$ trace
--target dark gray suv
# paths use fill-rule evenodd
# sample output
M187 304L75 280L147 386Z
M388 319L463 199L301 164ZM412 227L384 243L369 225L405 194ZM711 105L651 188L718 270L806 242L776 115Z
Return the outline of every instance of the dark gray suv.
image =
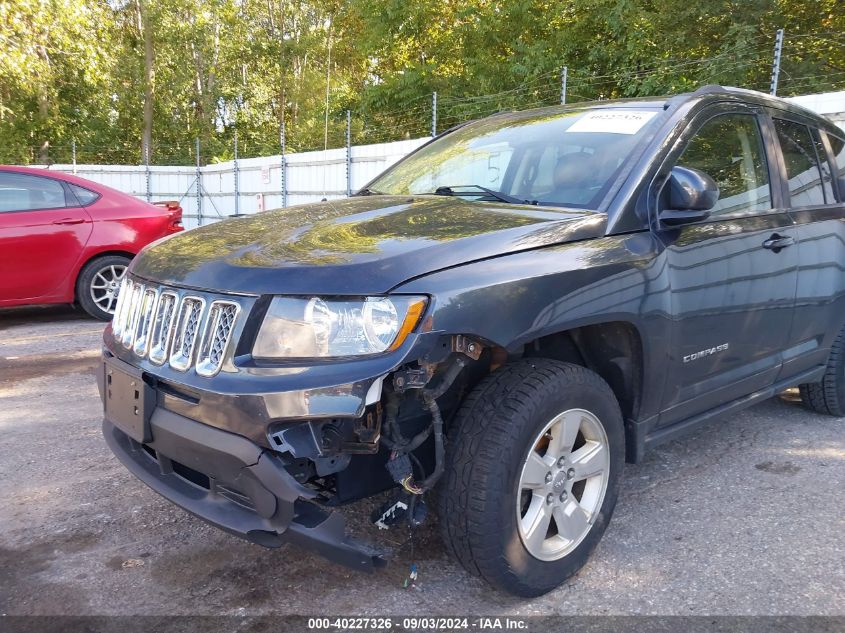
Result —
M506 591L530 597L553 589L582 566L603 534L613 512L624 461L640 461L647 450L718 416L728 415L796 384L811 410L838 416L845 414L845 132L806 110L758 93L709 85L689 95L501 113L442 134L391 168L350 199L282 209L203 227L154 243L132 261L112 325L105 331L101 388L105 409L104 434L112 450L131 472L169 500L233 534L270 547L293 543L364 571L383 564L388 552L347 535L339 506L387 490L372 519L381 527L422 521L431 490L445 543L462 565Z

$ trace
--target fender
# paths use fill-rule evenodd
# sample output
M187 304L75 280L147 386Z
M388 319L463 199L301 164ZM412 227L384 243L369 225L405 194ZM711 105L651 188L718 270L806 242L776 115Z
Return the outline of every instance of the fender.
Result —
M629 323L649 345L643 351L644 380L640 417L657 413L665 379L665 364L660 361L670 343L669 311L670 289L661 246L649 231L565 244L501 257L440 271L398 286L393 292L430 294L434 302L429 313L431 330L477 337L503 348L512 354L521 352L524 345L539 338L579 327L610 322Z

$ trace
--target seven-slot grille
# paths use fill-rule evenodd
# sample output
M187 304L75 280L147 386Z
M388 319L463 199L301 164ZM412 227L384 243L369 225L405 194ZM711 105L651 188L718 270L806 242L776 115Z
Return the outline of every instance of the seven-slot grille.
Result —
M167 361L171 367L179 371L186 371L194 364L198 375L209 377L220 371L240 310L239 303L227 300L215 300L210 303L206 314L206 302L204 298L187 293L180 296L176 291L156 285L146 285L140 282L124 279L121 286L112 326L115 340L140 357L148 357L151 363L162 366Z

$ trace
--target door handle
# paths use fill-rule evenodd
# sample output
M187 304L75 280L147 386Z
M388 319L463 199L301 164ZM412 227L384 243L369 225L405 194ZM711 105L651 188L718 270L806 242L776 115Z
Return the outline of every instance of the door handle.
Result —
M85 220L80 218L64 218L62 219L53 221L52 224L57 225L75 225L79 224L84 223Z
M784 236L774 233L771 237L763 242L762 247L771 250L776 253L782 249L795 244L795 239L790 236Z

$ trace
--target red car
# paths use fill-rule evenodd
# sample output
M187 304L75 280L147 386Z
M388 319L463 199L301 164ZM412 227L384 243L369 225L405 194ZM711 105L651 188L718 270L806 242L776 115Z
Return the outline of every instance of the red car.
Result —
M0 307L38 304L77 303L92 316L107 321L113 314L120 282L132 257L152 241L182 230L182 210L178 203L151 204L103 185L71 175L33 168L0 166Z

